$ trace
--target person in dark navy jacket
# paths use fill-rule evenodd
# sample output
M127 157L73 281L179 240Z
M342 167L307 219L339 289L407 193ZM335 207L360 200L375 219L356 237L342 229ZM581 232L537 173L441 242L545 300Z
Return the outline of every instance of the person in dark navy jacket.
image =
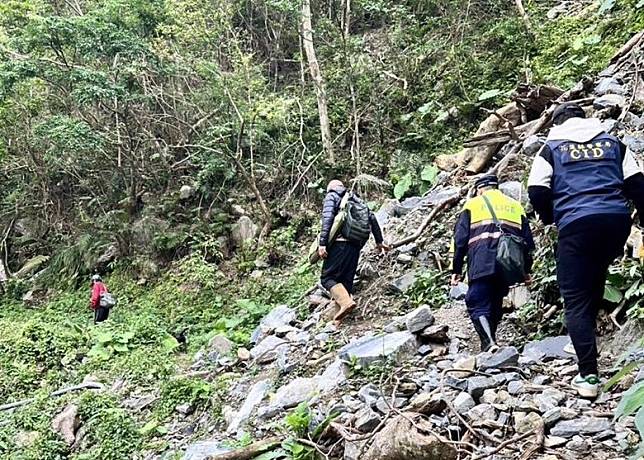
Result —
M356 305L352 297L354 280L362 247L366 244L366 239L355 240L347 237L340 232L336 235L331 235L334 221L340 210L343 198L351 199L349 193L340 180L331 180L327 187L327 193L323 201L322 216L322 227L320 232L318 253L320 258L324 260L321 277L321 285L330 292L332 297L340 308L334 318L339 324ZM374 236L377 247L380 251L386 251L390 248L384 243L382 231L374 214L365 207L368 214L367 239L370 232Z
M534 248L533 238L526 215L522 206L519 202L503 194L498 188L498 178L494 175L487 175L477 180L475 184L477 196L467 201L456 224L453 242L452 285L456 285L461 279L465 260L467 257L467 270L469 285L465 300L471 320L480 339L482 351L492 351L496 346L496 331L501 320L503 299L509 293L509 287L496 260L497 249L500 237L505 233L521 236L524 242L525 273L530 273L532 262L531 253ZM493 209L501 229L495 222L486 200ZM525 280L529 282L529 275Z
M608 267L622 251L632 225L629 202L633 202L641 217L644 210L644 174L634 154L617 138L605 132L599 119L587 119L582 108L574 102L558 106L553 115L554 126L550 131L544 146L534 159L528 183L529 196L534 209L545 224L556 224L559 235L557 254L557 279L564 302L566 323L579 363L579 373L572 381L572 385L582 397L596 397L599 389L596 337L596 318L603 299Z

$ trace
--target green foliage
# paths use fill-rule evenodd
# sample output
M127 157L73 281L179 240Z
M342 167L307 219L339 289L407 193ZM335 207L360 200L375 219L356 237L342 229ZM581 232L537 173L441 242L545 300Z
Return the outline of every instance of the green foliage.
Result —
M88 392L83 395L80 400L79 413L87 429L87 442L91 447L88 451L76 456L75 460L119 460L129 457L140 448L141 436L134 420L124 409L118 407L117 401L110 396Z
M609 270L608 281L605 299L614 303L625 302L626 307L629 317L636 319L640 319L644 318L644 266L640 261L632 259L626 259L611 266Z
M206 407L214 390L211 384L203 380L194 378L178 378L169 381L161 386L161 398L155 407L155 411L161 419L165 418L172 414L176 406L187 403L194 408L199 408Z
M295 436L300 437L304 436L308 431L312 421L310 408L306 402L302 402L292 411L285 417L285 425L293 432Z
M106 361L111 358L114 354L125 353L129 352L132 346L131 342L134 337L134 333L130 331L119 333L103 330L98 330L95 336L96 343L90 350L88 353L88 357Z
M418 306L426 304L433 308L439 308L448 302L448 295L447 284L445 276L442 272L431 270L426 270L418 275L416 281L410 290L408 295L412 306Z

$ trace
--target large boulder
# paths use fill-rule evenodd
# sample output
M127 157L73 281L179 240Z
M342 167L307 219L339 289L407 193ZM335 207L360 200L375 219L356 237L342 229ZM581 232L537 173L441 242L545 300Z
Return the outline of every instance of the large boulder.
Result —
M232 226L231 236L234 243L237 247L241 247L253 240L258 235L259 227L247 216L241 216L236 223Z
M457 452L453 446L442 441L432 434L434 428L432 424L424 419L418 414L407 413L403 416L399 415L390 421L374 438L372 444L361 460L456 460Z

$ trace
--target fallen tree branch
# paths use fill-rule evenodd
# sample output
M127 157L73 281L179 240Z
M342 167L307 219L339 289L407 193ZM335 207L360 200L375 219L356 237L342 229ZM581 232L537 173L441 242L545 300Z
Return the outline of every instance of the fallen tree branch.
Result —
M540 420L539 425L532 431L536 434L536 438L533 444L520 458L520 460L528 460L532 455L540 450L543 446L545 438L545 425L543 421L544 420Z
M54 397L59 396L75 391L86 389L103 389L103 385L99 383L95 382L90 382L81 384L60 389L51 393L48 397ZM23 406L30 404L36 400L34 397L6 404L0 406L0 411L4 411Z
M205 460L249 460L257 456L274 449L282 443L282 438L278 437L274 437L253 443L243 448L234 451L207 457Z
M536 433L538 431L538 427L532 430L525 433L521 435L505 441L500 444L493 450L482 455L473 458L472 460L480 460L487 459L511 445L529 437Z
M440 212L458 202L461 197L461 193L458 195L448 199L443 202L434 208L432 211L422 223L416 232L409 236L391 244L392 249L408 244L414 241L419 238L428 226L432 221Z

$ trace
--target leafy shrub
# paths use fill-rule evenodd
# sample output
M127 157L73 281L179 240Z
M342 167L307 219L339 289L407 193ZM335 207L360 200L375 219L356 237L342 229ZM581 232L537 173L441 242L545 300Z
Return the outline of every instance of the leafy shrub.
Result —
M442 272L431 270L426 270L418 276L408 295L412 305L417 306L426 304L433 308L439 308L448 302L448 285L445 276Z
M99 393L87 392L81 396L79 407L79 414L84 424L87 428L86 440L90 446L89 450L74 457L74 460L121 460L125 458L131 458L132 454L138 450L141 442L141 436L135 422L127 412L117 406L117 401L109 395Z
M161 420L172 414L176 406L187 403L195 408L206 406L214 390L213 386L204 380L193 378L179 378L168 381L161 386L161 398L155 407L155 412Z

